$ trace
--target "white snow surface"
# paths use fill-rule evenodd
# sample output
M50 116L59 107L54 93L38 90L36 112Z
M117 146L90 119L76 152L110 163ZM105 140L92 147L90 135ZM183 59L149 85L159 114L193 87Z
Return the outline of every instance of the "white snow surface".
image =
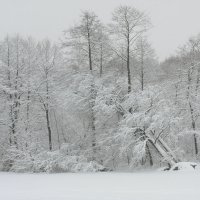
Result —
M177 170L186 171L200 170L200 165L198 163L190 162L178 162L180 163L176 163L171 169L171 171Z
M161 172L117 173L92 173L94 174L87 173L83 174L79 173L53 174L24 174L4 173L0 173L0 200L189 200L187 199L196 200L200 199L200 171L184 172L175 172Z

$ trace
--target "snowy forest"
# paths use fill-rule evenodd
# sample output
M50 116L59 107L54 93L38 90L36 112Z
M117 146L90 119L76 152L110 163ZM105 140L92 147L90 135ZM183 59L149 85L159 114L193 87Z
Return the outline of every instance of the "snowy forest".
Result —
M26 37L18 35L7 35L0 43L0 170L18 172L85 172L110 171L122 171L166 167L170 168L178 162L200 162L200 140L199 136L200 130L200 35L193 36L178 48L175 54L159 63L156 53L148 39L148 31L154 27L146 13L134 7L124 6L118 6L111 14L111 21L105 25L93 11L82 11L77 22L72 27L68 27L60 33L60 40L56 43L47 39L40 41L35 40L34 36Z

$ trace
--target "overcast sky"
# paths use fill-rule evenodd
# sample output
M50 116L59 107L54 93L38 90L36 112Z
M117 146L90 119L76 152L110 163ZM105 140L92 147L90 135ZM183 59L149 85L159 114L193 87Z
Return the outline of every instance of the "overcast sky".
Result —
M72 25L77 21L82 9L83 10L93 10L100 18L104 22L109 22L111 19L111 13L116 6L123 5L129 5L146 12L150 17L154 27L149 33L149 39L155 49L157 54L161 60L174 53L178 46L182 44L191 36L200 33L200 0L0 0L0 38L3 38L7 34L11 35L14 34L19 33L25 36L30 35L38 39L48 38L56 40L62 36L62 31Z

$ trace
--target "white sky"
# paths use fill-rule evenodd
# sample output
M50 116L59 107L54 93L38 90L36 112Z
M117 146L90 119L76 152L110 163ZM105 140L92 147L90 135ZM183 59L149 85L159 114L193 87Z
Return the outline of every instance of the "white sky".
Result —
M0 38L2 38L8 34L10 35L18 33L26 36L30 35L37 39L42 39L47 37L56 40L62 36L62 31L75 23L77 21L82 9L93 10L100 18L104 22L108 22L111 18L111 13L116 6L123 5L130 5L146 12L150 17L154 27L149 33L149 39L155 49L157 54L161 60L174 53L178 46L182 44L191 36L200 33L200 0L0 0Z

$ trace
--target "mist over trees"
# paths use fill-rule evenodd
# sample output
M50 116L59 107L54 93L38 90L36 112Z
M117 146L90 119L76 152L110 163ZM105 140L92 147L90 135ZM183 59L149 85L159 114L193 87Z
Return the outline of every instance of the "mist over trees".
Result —
M180 161L199 161L200 97L200 35L193 37L179 48L176 55L168 58L163 62L159 63L154 50L148 40L148 30L152 27L149 17L141 11L133 7L125 6L120 6L113 11L110 23L104 25L95 13L90 11L82 11L78 23L72 27L65 30L60 43L55 44L48 40L37 41L30 37L26 38L19 35L5 37L0 43L0 169L6 171L29 172L66 172L89 171L122 170L166 166L171 166Z

